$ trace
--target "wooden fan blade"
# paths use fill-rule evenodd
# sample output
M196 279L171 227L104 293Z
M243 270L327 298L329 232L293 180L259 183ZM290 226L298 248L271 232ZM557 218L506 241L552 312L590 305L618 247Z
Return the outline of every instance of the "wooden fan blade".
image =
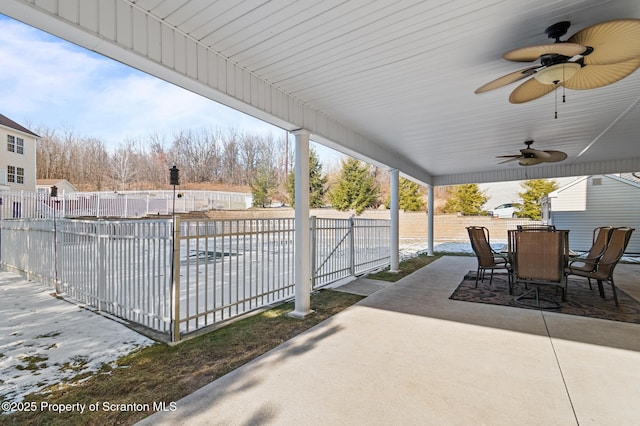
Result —
M640 19L628 18L630 19L621 19L603 22L586 28L573 35L568 41L593 48L593 52L584 57L584 63L588 65L597 64L612 64L626 61L640 57Z
M549 156L544 158L538 158L544 162L557 162L565 160L567 158L567 154L561 151L551 150L545 150L544 152L548 154L549 154Z
M517 62L531 62L539 59L542 55L551 54L557 54L570 57L584 53L587 47L578 43L562 43L559 43L526 47L513 50L503 54L504 59Z
M549 85L538 82L535 78L531 78L520 85L511 93L509 100L511 103L518 104L531 101L543 96L562 86L562 83L555 85Z
M518 156L499 156L496 158L510 157L514 157L503 161L502 161L497 164L503 164L521 159L523 157L520 155L516 155Z
M483 85L477 89L476 89L474 93L483 93L494 89L499 88L522 79L530 76L534 74L535 70L539 68L539 66L533 66L535 67L530 67L510 73Z
M579 70L573 77L563 82L564 86L570 89L579 90L592 89L605 86L621 80L631 74L640 67L640 58L636 58L631 60L614 64L602 65L586 65Z

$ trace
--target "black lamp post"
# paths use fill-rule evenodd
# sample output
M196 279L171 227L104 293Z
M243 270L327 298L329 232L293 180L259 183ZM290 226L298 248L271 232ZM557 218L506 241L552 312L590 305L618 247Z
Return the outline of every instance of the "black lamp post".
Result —
M170 174L170 184L173 185L173 210L172 215L175 215L175 195L176 185L179 185L179 169L174 165L170 170L169 168Z
M169 169L170 173L170 183L173 187L172 230L171 234L172 238L171 255L170 281L171 289L172 310L171 337L172 341L177 340L177 336L179 332L177 315L178 295L176 294L178 291L176 286L174 274L175 274L175 235L176 230L175 227L175 201L176 197L175 190L176 185L179 185L179 170L175 165Z

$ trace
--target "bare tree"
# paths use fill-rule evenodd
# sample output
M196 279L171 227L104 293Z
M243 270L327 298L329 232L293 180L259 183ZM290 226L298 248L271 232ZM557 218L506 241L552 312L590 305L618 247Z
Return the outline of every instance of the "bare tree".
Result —
M80 176L76 183L88 189L100 191L106 189L107 181L109 174L109 170L110 158L103 141L93 138L89 138L81 140L80 153Z
M135 141L131 140L126 140L122 143L121 143L112 156L111 166L112 176L115 185L119 185L121 190L125 190L133 182L137 175L137 154L135 150Z
M222 137L222 149L221 180L230 183L237 183L241 180L237 176L241 169L239 162L239 138L236 129L231 129Z

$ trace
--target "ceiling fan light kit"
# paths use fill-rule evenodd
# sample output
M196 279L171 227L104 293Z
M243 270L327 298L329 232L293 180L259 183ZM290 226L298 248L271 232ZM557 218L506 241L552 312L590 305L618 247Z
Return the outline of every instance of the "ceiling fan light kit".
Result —
M538 71L534 74L534 78L540 83L550 85L556 85L572 78L581 68L580 64L570 62L566 63L562 63L549 66Z

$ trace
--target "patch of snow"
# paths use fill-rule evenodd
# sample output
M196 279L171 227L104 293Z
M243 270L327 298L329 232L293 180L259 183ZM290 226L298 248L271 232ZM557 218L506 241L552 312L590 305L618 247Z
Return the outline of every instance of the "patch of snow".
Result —
M87 309L52 296L53 290L44 284L28 280L8 272L0 272L0 310L2 318L0 325L0 400L19 403L26 395L72 378L78 374L97 371L105 365L114 365L117 359L143 347L153 345L153 341L114 321Z

